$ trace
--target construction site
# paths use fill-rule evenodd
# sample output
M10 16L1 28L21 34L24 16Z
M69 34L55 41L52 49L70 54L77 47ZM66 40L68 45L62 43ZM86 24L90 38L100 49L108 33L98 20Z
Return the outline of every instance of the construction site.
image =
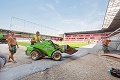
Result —
M59 35L59 30L52 28L47 27L27 20L15 17L11 17L11 21L9 29L0 28L0 33L0 64L0 80L119 80L120 78L120 25L120 0L109 0L108 3L104 17L103 23L100 30L94 30L67 32L60 34ZM2 37L1 39L2 34L6 38L6 42L7 42L11 31L14 31L15 33L16 40L18 41L19 48L17 48L17 52L14 57L17 62L18 63L7 62L9 54L10 54L8 47L9 45L6 43L2 43ZM33 45L30 43L34 35L36 35L36 31L40 31L40 38L44 41L35 44ZM103 52L104 42L107 39L111 40L109 41L108 48L109 51L106 55L104 51ZM118 68L118 75L111 75L113 74L109 72L113 68L117 70ZM82 46L76 46L76 44L80 44L85 44ZM29 29L28 26L33 26L33 28ZM62 49L61 47L62 44Z

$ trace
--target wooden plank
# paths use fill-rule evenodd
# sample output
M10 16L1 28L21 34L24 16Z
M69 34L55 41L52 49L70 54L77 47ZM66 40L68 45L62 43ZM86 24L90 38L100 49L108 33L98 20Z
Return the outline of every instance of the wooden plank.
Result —
M106 56L113 57L119 59L120 59L120 55L116 54L103 54L100 56Z

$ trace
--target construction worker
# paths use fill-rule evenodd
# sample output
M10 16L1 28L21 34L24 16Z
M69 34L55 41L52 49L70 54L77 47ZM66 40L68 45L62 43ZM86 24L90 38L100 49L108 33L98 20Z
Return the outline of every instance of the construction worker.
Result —
M37 30L36 35L33 36L31 40L31 44L33 45L33 44L41 41L40 34L39 30L38 32Z
M15 33L12 31L11 30L10 35L8 38L8 45L10 53L9 57L8 62L12 62L10 60L11 58L13 61L13 63L17 63L14 59L14 55L16 52L16 45L18 49L19 47L17 43L15 35L14 37Z
M107 39L103 42L103 46L104 54L108 52L109 50L108 49L108 45L110 41L111 43L111 40Z

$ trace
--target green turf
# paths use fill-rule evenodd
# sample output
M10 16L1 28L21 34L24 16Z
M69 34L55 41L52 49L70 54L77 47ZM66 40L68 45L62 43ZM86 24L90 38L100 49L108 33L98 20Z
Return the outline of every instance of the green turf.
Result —
M68 45L74 48L84 46L89 44L86 42L55 42L56 44L63 45ZM18 45L25 46L31 45L30 44L30 42L18 42Z
M56 42L57 44L62 45L68 45L74 48L75 48L88 45L88 43L86 42Z
M31 44L29 43L31 42L18 42L18 45L25 46L25 47Z

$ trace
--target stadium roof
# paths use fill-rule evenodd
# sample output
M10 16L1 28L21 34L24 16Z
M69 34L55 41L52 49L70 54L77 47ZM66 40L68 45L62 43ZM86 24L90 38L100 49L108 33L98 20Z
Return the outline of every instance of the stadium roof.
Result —
M109 0L108 9L107 7L106 15L104 19L104 21L102 29L104 32L112 32L109 36L109 37L114 35L118 33L120 33L120 28L119 30L120 26L120 0Z
M118 29L111 33L108 37L113 36L119 33L120 33L120 28L118 28Z
M120 28L120 9L114 18L110 25L107 29L103 29L108 32L109 31L114 31L119 28Z
M102 30L95 30L93 31L85 31L77 32L73 32L63 33L66 34L87 34L100 33L104 33L104 31Z
M112 22L114 18L120 9L120 0L109 0L106 12L104 19L104 20L102 28L108 28Z

